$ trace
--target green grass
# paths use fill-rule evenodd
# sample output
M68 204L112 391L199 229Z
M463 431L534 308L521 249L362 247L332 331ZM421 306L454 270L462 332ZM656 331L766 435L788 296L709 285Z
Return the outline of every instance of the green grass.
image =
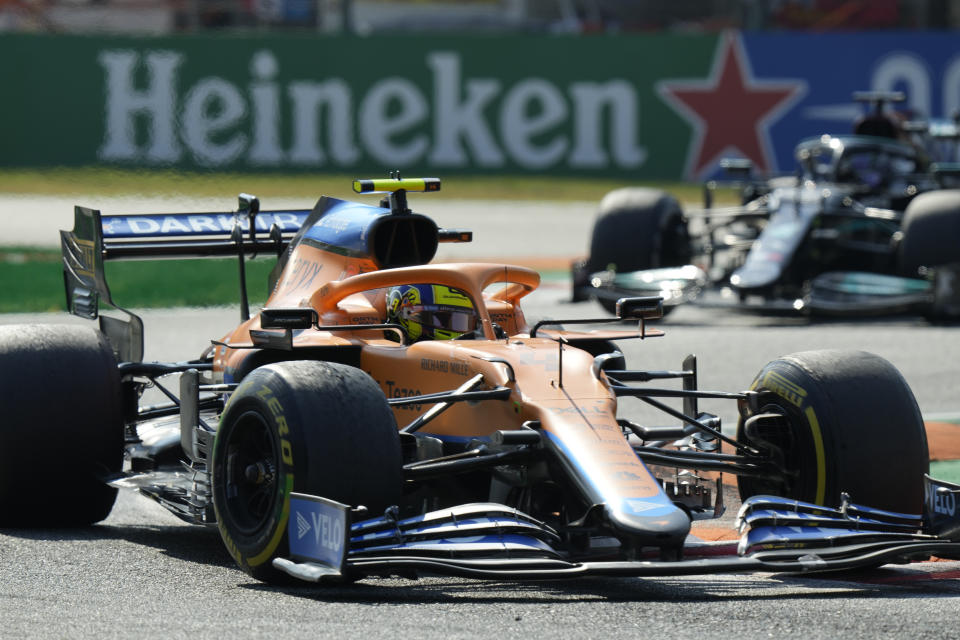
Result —
M936 461L930 463L930 475L935 478L960 485L960 460L950 460L948 461Z
M109 262L105 266L107 281L114 301L126 308L161 308L165 307L235 305L239 302L239 279L237 259L178 260ZM64 287L59 250L52 249L0 248L0 313L58 312L66 310ZM275 261L271 256L246 262L247 291L251 305L263 303L268 295L267 279ZM562 279L568 275L566 271L546 271L541 274L544 279Z
M147 307L206 306L237 304L239 299L238 266L235 259L215 259L211 260L179 260L112 262L105 266L110 291L115 302L128 308ZM66 306L59 250L0 249L0 313L64 311ZM266 301L268 276L275 260L264 258L246 262L248 294L252 304Z
M86 169L0 170L0 192L23 194L68 195L126 195L135 194L150 196L169 194L204 197L220 197L231 198L242 192L255 194L265 202L275 197L312 198L327 195L342 198L353 198L352 179L375 177L340 174L282 174L202 173L194 172ZM443 182L442 190L429 198L581 201L599 201L608 191L625 186L647 186L665 189L684 202L697 203L703 201L700 185L678 182L636 182L620 179L553 177L481 176L440 176ZM731 193L730 203L736 199Z
M13 312L55 311L65 310L63 279L58 252L51 250L28 250L20 251L12 250L0 250L0 290L3 294L0 298L0 312L8 313Z

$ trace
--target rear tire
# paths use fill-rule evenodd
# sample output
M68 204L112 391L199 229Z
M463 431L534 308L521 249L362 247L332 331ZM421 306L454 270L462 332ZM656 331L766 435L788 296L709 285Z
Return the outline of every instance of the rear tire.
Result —
M766 365L755 378L751 389L759 393L760 413L778 413L786 417L781 426L765 428L753 440L747 435L743 418L738 426L737 438L760 449L780 454L785 473L781 481L739 477L739 488L743 500L752 495L769 494L836 507L841 503L841 492L847 492L853 501L867 506L907 513L921 513L923 497L922 479L930 465L923 420L911 390L897 369L883 358L863 351L822 350L797 353L783 357Z
M393 415L380 388L366 373L346 365L313 361L291 361L267 365L250 372L232 396L222 416L215 441L212 466L213 500L220 532L227 549L242 569L256 579L271 582L287 582L290 577L272 567L272 559L290 555L286 531L291 491L326 497L351 506L365 505L374 516L399 501L402 487L402 464L398 432Z
M941 265L960 263L960 189L927 192L916 196L907 206L901 227L902 237L898 249L898 263L900 273L906 277L918 277L920 267L935 267Z
M68 325L10 325L0 327L0 483L0 526L15 527L84 526L108 517L118 492L104 483L106 477L121 471L124 437L120 379L113 351L104 335L88 327Z

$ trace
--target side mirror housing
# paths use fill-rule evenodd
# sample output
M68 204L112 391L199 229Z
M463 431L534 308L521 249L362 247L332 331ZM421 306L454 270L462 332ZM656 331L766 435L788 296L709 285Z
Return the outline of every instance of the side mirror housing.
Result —
M260 314L261 327L265 329L287 329L294 330L311 328L319 324L319 317L315 309L308 307L293 307L289 308L263 308Z
M633 319L642 320L657 319L663 317L663 298L656 296L640 297L620 298L616 303L616 316L622 320L628 320Z
M731 158L723 158L720 162L721 168L731 175L746 177L750 176L753 170L753 163L749 159Z

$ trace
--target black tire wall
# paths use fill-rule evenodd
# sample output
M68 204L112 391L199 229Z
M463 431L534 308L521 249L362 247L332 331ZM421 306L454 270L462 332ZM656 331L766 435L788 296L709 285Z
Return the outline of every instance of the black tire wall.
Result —
M371 518L398 502L402 491L402 463L397 426L382 391L365 372L347 365L314 361L286 361L258 368L244 378L222 415L214 447L212 477L214 503L221 535L227 548L242 569L255 578L270 582L286 582L287 576L272 567L272 558L289 555L286 533L290 491L320 496L352 506L365 505ZM262 460L274 468L274 478L260 487L246 482L244 469Z
M897 369L883 358L867 352L847 350L821 350L796 353L780 358L765 366L754 380L753 389L760 393L761 413L774 408L785 413L789 421L789 432L773 439L784 451L788 470L797 473L784 487L751 478L740 478L740 494L744 498L761 492L838 507L841 492L849 493L853 501L867 506L907 513L921 513L923 497L922 475L929 469L929 457L923 420L911 390ZM738 439L744 439L744 423L738 425Z
M611 265L620 273L659 267L681 266L689 262L691 251L689 238L683 213L677 200L663 191L644 188L622 188L608 193L601 202L599 212L593 228L589 256L585 272L591 273L608 269Z
M901 228L902 236L898 249L898 263L901 274L907 277L917 277L920 266L933 267L946 264L960 263L960 189L934 191L920 194L911 201L905 211Z
M121 470L123 447L123 423L119 374L111 347L102 334L88 327L68 325L0 325L0 522L0 526L71 526L91 524L107 517L115 500L116 490L104 484L103 477Z

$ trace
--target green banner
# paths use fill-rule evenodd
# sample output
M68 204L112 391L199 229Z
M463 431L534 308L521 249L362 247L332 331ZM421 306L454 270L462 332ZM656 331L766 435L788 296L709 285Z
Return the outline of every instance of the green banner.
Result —
M137 38L22 35L4 34L0 41L4 98L0 103L0 167L95 166L259 171L264 170L342 172L368 176L399 168L404 174L502 173L610 176L637 179L677 179L683 174L691 126L656 93L661 78L707 76L717 43L717 35L562 36L326 37L313 34Z

